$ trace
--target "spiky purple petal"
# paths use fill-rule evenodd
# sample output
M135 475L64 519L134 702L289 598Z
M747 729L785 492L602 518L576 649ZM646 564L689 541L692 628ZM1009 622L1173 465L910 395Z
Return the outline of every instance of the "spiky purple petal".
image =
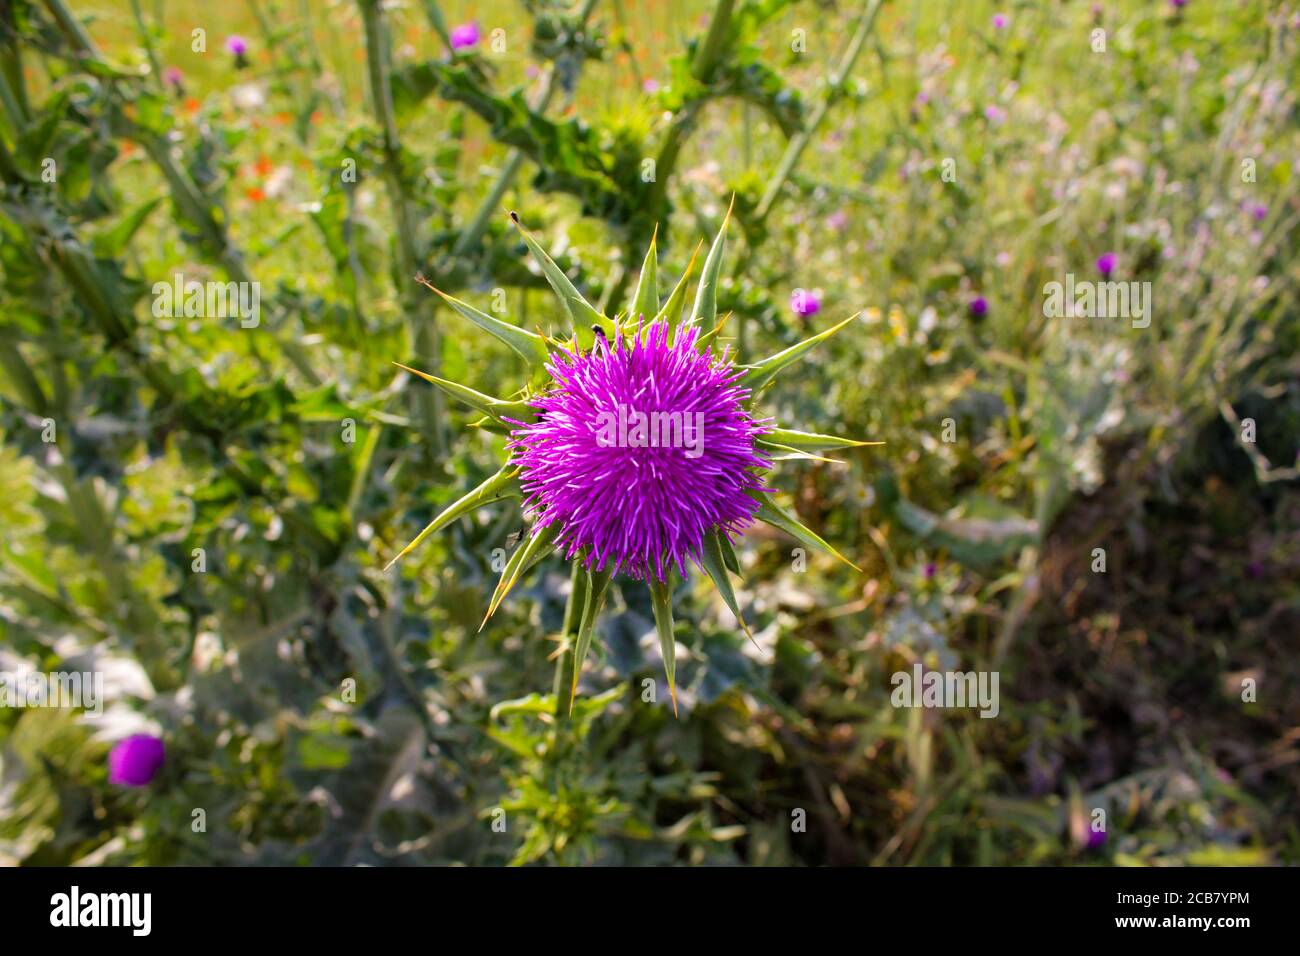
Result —
M749 390L736 384L742 373L726 358L697 350L698 327L684 327L671 342L667 322L659 320L642 329L628 342L620 335L611 347L600 337L591 351L553 355L547 367L555 387L531 402L540 411L536 423L515 423L510 446L521 469L525 513L536 518L532 533L558 523L557 547L569 558L582 554L584 568L604 569L611 561L614 569L639 578L651 573L662 582L674 563L684 576L687 558L699 563L704 535L716 527L733 539L750 523L759 504L747 492L766 490L756 474L771 464L754 452L754 439L768 430L768 420L756 421L743 406ZM680 414L683 424L701 422L698 441L688 436L685 447L626 447L611 442L602 428L618 417L621 405L625 412Z

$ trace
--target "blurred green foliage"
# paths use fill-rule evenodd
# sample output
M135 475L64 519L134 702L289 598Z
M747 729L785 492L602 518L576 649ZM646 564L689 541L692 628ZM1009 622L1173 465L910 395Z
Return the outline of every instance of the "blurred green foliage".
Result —
M15 0L0 16L0 670L101 670L110 700L98 721L56 708L0 710L0 863L80 863L1231 864L1298 862L1300 505L1294 469L1300 436L1297 74L1300 12L1284 3L1023 3L687 2L299 3L262 0L216 9L193 3ZM777 419L887 442L785 472L799 517L862 568L862 574L759 530L741 548L739 598L760 647L755 650L704 580L677 600L679 720L668 707L648 590L633 581L615 585L571 722L556 723L550 676L569 581L558 563L543 562L480 633L499 563L520 538L517 507L482 510L428 541L390 573L380 569L433 515L498 469L504 441L391 365L396 360L495 393L523 364L414 282L415 274L524 328L563 326L505 211L518 210L587 298L613 309L633 289L646 236L658 226L661 274L678 276L735 192L738 228L717 294L741 358L764 356L856 311L861 317L766 398ZM1090 279L1103 252L1118 254L1117 278L1152 283L1152 324L1045 317L1042 288L1070 272ZM890 674L915 663L1001 673L1000 717L890 706ZM186 279L261 283L261 322L152 314L151 286ZM107 785L107 742L138 726L161 733L169 751L162 775L140 792ZM450 53L447 28L475 18L483 30L476 48ZM805 318L788 306L795 289L819 290L822 312ZM1087 850L1086 819L1105 809L1107 841ZM232 33L249 37L246 68L222 49Z

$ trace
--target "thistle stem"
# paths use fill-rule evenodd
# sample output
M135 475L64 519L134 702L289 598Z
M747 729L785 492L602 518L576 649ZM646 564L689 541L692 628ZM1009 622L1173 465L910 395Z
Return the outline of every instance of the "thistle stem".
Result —
M510 153L496 181L469 224L458 237L452 249L452 256L461 256L467 253L481 238L492 218L498 214L502 198L513 182L526 157L522 150L515 148ZM553 67L544 78L532 108L538 114L544 113L554 95L556 84L556 71ZM577 21L580 28L584 29L597 0L586 0L579 13Z
M589 585L588 575L582 568L580 562L575 559L572 563L570 589L566 604L560 650L557 657L553 692L556 699L556 716L557 726L567 724L572 707L574 688L575 644Z
M400 275L409 287L400 290L409 320L411 347L415 357L435 374L441 370L441 347L435 316L427 297L414 295L414 277L419 268L419 252L416 240L412 204L402 171L401 148L393 104L387 31L381 0L359 0L364 22L367 64L373 111L382 133L384 175L396 225ZM435 390L417 389L411 395L422 432L436 458L441 458L444 448L442 424L444 418L441 394Z
M761 223L766 219L786 182L797 165L804 151L832 106L843 94L843 84L854 65L873 26L883 0L868 0L859 19L858 25L839 62L827 79L827 90L803 129L790 139L785 152L761 199L752 216L753 223Z

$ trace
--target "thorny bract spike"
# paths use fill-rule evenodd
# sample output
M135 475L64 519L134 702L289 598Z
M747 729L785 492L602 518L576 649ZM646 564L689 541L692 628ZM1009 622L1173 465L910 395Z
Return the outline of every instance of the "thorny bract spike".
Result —
M739 572L733 544L754 520L763 521L853 566L820 537L774 503L762 477L777 460L796 458L826 460L814 452L876 444L781 428L751 412L756 393L809 350L849 324L850 318L762 361L744 367L733 363L728 349L713 349L718 332L717 294L730 208L710 247L689 319L682 323L687 287L699 251L661 309L659 305L656 242L652 237L625 321L607 318L590 303L512 212L511 217L571 324L562 339L520 329L434 289L456 311L518 353L538 375L510 400L495 398L466 386L408 369L484 415L509 436L510 457L501 470L443 511L388 566L410 552L425 536L490 501L517 495L531 524L529 536L507 563L483 621L487 620L529 569L554 551L577 565L586 596L574 613L574 688L610 581L619 573L648 582L670 691L677 712L672 606L673 573L685 578L689 564L700 566L752 641L728 574ZM593 331L590 347L580 347L578 329Z

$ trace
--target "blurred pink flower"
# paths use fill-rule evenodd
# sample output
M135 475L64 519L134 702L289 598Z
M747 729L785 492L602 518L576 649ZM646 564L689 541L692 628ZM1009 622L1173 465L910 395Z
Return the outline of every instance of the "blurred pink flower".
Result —
M119 741L111 750L109 756L109 783L132 787L144 787L152 780L162 766L165 756L164 742L159 738L148 734L136 734Z
M791 308L797 314L803 316L810 316L819 312L821 305L820 297L814 292L799 288L794 290L791 296Z
M471 22L459 25L453 28L450 33L450 42L453 50L459 50L471 48L477 45L481 38L480 29L476 20Z

